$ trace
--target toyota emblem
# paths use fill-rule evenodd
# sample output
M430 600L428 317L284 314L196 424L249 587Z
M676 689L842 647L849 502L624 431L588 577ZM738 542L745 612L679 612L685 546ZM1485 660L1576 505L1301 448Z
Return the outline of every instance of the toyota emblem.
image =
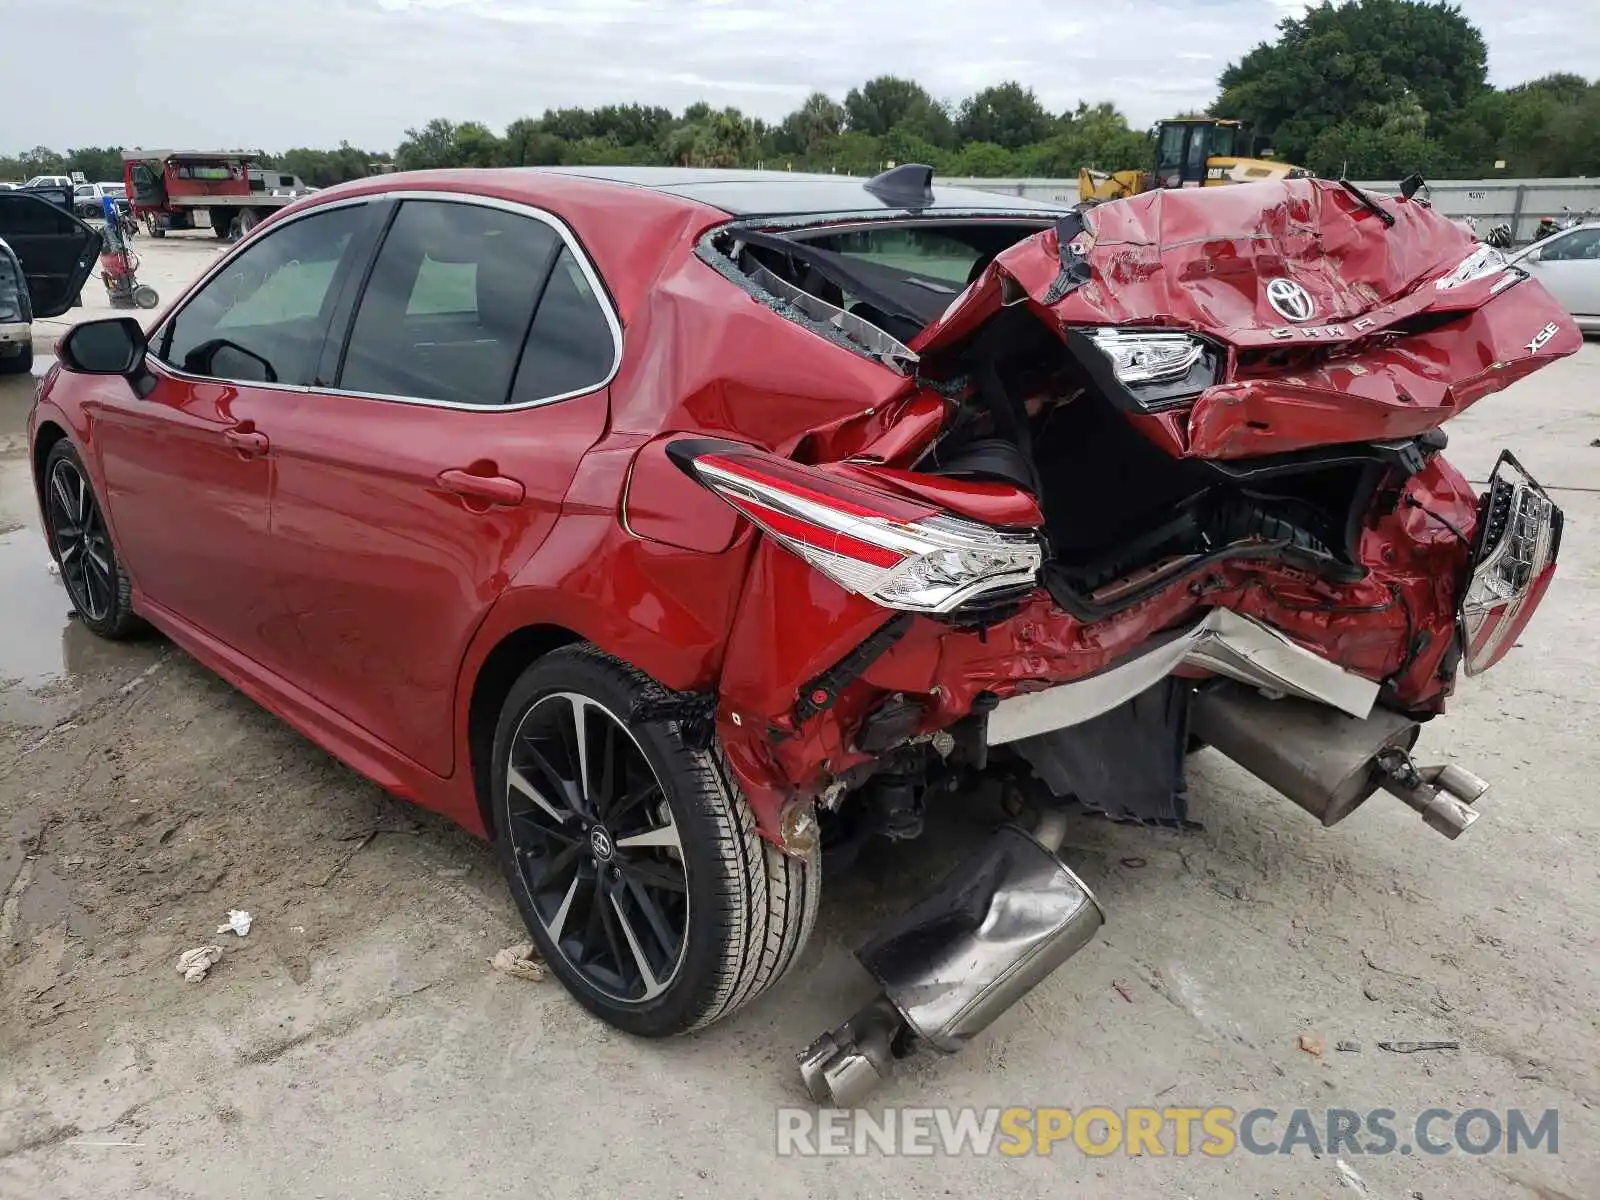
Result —
M589 832L589 839L591 850L595 858L602 861L607 861L612 857L614 846L611 838L608 833L603 827L597 825L592 827Z
M1302 322L1310 320L1316 310L1311 296L1301 284L1286 278L1275 278L1267 283L1266 294L1268 301L1277 313L1291 322Z

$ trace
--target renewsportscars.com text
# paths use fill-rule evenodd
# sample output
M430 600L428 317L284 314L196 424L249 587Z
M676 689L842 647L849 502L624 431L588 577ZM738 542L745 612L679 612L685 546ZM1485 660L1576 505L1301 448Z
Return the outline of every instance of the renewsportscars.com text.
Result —
M1559 1153L1559 1110L1428 1109L1407 1117L1391 1109L1237 1109L1229 1106L1112 1108L1096 1106L1077 1110L1050 1107L966 1108L886 1108L879 1112L785 1108L777 1110L777 1152L780 1156L929 1155L1017 1156L1076 1152L1089 1156L1201 1156L1314 1154L1347 1156Z

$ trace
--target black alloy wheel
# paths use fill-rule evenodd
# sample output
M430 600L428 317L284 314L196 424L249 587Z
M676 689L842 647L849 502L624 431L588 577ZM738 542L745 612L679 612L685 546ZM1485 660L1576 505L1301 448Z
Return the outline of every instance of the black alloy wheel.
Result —
M52 540L64 582L78 612L90 622L104 621L110 614L115 603L116 581L110 542L93 493L78 464L62 457L52 467L48 480L47 499Z
M551 651L532 662L510 688L496 724L488 782L489 824L515 903L539 952L575 999L609 1025L642 1037L685 1034L725 1018L760 996L794 966L812 928L821 892L817 849L786 853L765 839L718 747L687 741L677 723L634 719L640 703L659 708L668 694L642 671L588 644L573 644Z
M636 1004L653 1000L669 988L681 968L691 913L688 881L678 827L659 780L632 734L611 711L587 696L561 691L544 696L524 715L513 737L506 774L507 835L520 875L550 943L582 979L613 1003Z
M69 596L80 619L95 634L115 641L142 630L142 623L132 612L130 580L117 558L99 502L82 461L68 441L62 440L51 449L44 466L43 495L47 539Z

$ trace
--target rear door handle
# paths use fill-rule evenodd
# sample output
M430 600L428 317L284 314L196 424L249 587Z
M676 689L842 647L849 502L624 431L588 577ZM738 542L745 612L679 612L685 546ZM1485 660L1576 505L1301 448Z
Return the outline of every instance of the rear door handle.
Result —
M263 455L269 450L270 442L266 435L255 430L250 422L244 422L224 431L224 439L227 445L244 455L251 457Z
M459 469L450 469L441 472L437 477L437 483L444 490L456 495L497 505L510 506L520 505L525 497L525 488L521 482L512 478L496 475L480 475Z

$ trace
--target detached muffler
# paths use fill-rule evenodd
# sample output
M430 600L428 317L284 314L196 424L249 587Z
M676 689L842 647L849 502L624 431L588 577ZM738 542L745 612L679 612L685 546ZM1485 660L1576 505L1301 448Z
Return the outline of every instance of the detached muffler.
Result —
M1066 829L1061 813L1049 813L1033 833L1011 825L1000 829L979 854L957 865L928 896L857 951L857 957L882 986L882 994L839 1027L818 1037L799 1057L801 1075L813 1100L842 1108L856 1107L890 1072L892 1060L922 1042L948 1054L958 1050L1086 944L1105 921L1103 912L1088 887L1055 855Z
M1249 686L1225 681L1200 692L1191 708L1191 731L1329 826L1349 815L1381 787L1414 808L1428 825L1453 840L1481 815L1473 806L1488 790L1489 784L1457 765L1417 767L1409 755L1421 729L1417 721L1376 706L1366 718L1356 718L1329 707L1293 697L1271 699Z

